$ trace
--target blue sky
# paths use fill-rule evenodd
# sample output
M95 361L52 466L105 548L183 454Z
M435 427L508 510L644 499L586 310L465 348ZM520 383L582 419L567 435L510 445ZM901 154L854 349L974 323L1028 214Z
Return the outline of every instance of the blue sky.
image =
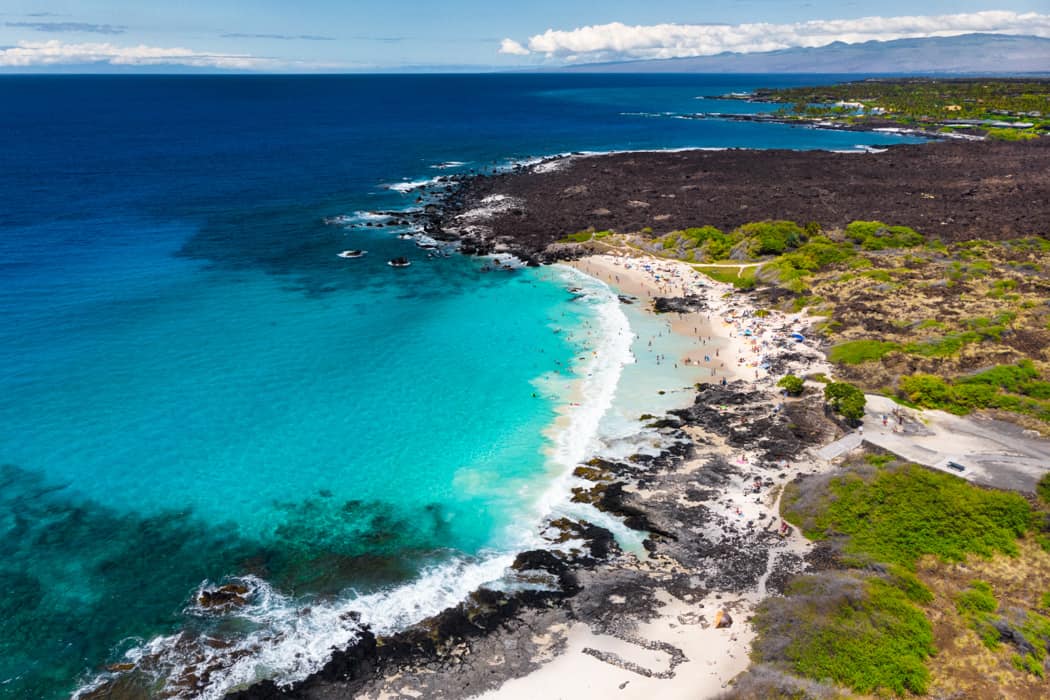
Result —
M0 8L0 68L59 70L114 65L124 69L160 64L205 68L292 71L393 69L409 66L539 66L578 62L709 54L727 50L750 51L847 41L986 31L1050 35L1050 1L928 0L922 3L888 0L877 4L847 1L724 0L720 2L607 0L600 3L565 0L530 0L512 3L476 0L446 0L442 2L355 0L260 0L180 0L173 2L114 0L5 0Z

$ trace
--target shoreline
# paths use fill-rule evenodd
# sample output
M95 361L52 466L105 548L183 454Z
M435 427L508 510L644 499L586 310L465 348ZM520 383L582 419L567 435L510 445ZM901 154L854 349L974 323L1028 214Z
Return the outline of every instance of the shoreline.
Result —
M659 435L660 453L593 459L575 470L570 485L574 502L596 506L603 516L614 515L644 538L645 560L621 550L614 533L575 514L549 522L546 547L518 554L510 575L524 581L557 581L556 588L491 592L483 586L458 605L407 629L377 641L369 630L350 648L335 652L323 670L285 689L266 681L230 698L385 696L421 694L430 697L465 698L496 689L509 679L543 675L542 664L575 649L607 675L612 666L634 675L625 687L644 688L638 678L664 680L675 668L658 668L660 658L677 667L690 657L671 641L638 641L637 633L655 620L663 620L665 637L685 625L662 609L694 605L682 619L695 620L703 633L715 629L700 603L712 595L736 618L736 631L759 598L805 567L804 550L793 551L776 532L776 495L783 483L817 463L796 458L838 436L837 427L825 419L820 400L777 403L769 377L822 362L821 355L781 341L805 320L778 316L761 320L774 337L758 332L746 344L742 335L753 318L745 297L704 277L702 307L671 316L672 330L723 341L737 351L723 367L696 355L676 358L719 372L733 370L735 375L696 390L693 405L655 419L646 430ZM640 230L647 219L672 230L684 215L692 226L706 214L681 208L680 190L700 187L680 184L700 170L719 177L702 181L704 189L715 188L706 202L734 203L735 216L762 217L755 203L782 207L781 185L799 185L772 166L786 164L787 170L817 166L803 188L837 187L844 182L836 168L864 171L904 163L936 168L938 157L956 159L961 143L892 146L883 153L686 150L555 156L489 176L455 177L442 184L441 199L412 215L426 236L457 243L464 254L514 255L531 264L572 261L581 251L556 245L560 231L578 230L571 214L615 229ZM689 290L666 282L697 273L684 264L654 259L649 268L665 270L669 278L646 293L647 300L666 294L687 302ZM1022 150L1000 144L964 144L996 156L977 160L982 171L1001 167ZM623 266L592 258L576 268L623 285ZM613 649L596 649L593 634L631 646L627 658ZM651 642L668 653L648 657L649 669L635 656ZM881 197L853 175L847 181L871 201ZM592 202L619 202L619 210L589 209ZM725 189L727 173L744 180ZM754 187L756 173L771 183ZM615 167L623 177L604 177ZM668 692L659 684L647 692ZM1016 204L1005 196L1002 207Z
M566 245L566 236L583 231L647 232L654 237L691 227L709 225L727 231L747 223L773 219L818 223L825 229L841 228L854 220L882 220L936 233L949 242L974 238L1008 239L1041 228L1050 212L1050 195L1044 175L1050 151L1050 138L1024 142L945 140L893 145L861 152L767 149L633 151L598 155L569 155L495 174L458 177L445 192L441 204L421 212L419 221L427 236L457 241L466 255L511 254L530 264L550 263L580 255L578 248Z
M585 485L571 487L574 501L595 506L645 536L645 561L621 550L612 531L583 519L559 518L544 532L549 546L517 555L511 569L520 580L558 580L557 589L490 592L483 586L453 609L378 641L368 630L351 648L335 652L323 670L285 689L264 681L230 698L385 696L424 694L429 697L466 698L497 688L509 679L542 676L543 664L575 648L607 674L610 664L635 675L625 687L644 688L638 678L664 680L675 668L645 668L613 650L595 649L592 633L640 648L652 643L674 647L666 663L677 666L690 656L670 642L638 642L637 631L662 618L666 635L684 624L660 610L689 605L702 632L715 629L699 604L713 594L725 613L733 600L737 631L755 602L805 566L803 549L794 552L776 532L776 494L786 481L816 464L796 458L838 436L816 401L775 402L776 394L766 376L822 363L822 355L780 342L775 349L766 333L753 334L749 344L739 336L752 319L746 298L704 277L704 290L721 289L716 299L706 293L703 308L672 317L672 330L724 340L738 351L723 368L695 356L678 357L718 371L743 369L742 378L698 388L693 405L655 419L648 430L658 432L663 446L658 456L630 455L623 459L593 459L573 472ZM893 146L883 153L682 150L557 156L490 176L458 177L444 183L441 203L424 206L414 219L428 236L456 241L465 254L512 254L531 264L571 261L579 252L555 246L557 231L573 230L575 224L556 217L576 211L607 224L643 217L673 229L676 215L659 213L652 194L636 201L630 188L663 175L670 183L653 182L649 191L674 204L675 167L724 174L719 163L749 161L764 171L785 158L794 167L815 162L867 169L875 162L933 160L932 152L954 158L958 144ZM626 202L626 210L605 213L590 210L573 196L563 206L544 208L543 203L564 195L563 189L593 201ZM588 259L579 269L621 284L625 275L616 264ZM761 319L780 339L804 320L776 317ZM689 266L656 259L649 267L666 267L671 281ZM646 297L688 292L680 284L653 287ZM1011 157L1018 149L998 144L965 144ZM602 178L609 166L628 168L624 178ZM545 230L544 238L530 238L529 227ZM722 191L707 201L732 198ZM780 183L784 173L764 173ZM583 184L570 184L582 172ZM744 168L747 181L755 169Z
M755 590L683 601L660 588L652 592L658 603L653 615L629 635L596 631L586 623L576 622L564 631L564 649L532 673L509 680L499 687L476 696L482 700L530 700L537 697L564 698L605 697L614 693L621 698L645 700L655 694L668 699L711 697L726 689L730 681L750 666L748 653L755 631L747 622L757 605L767 594L764 579ZM674 317L667 327L693 344L691 350L677 359L684 367L692 363L712 372L706 382L736 381L751 373L739 365L754 361L754 353L722 318L730 305L714 303L718 294L732 288L706 279L683 263L644 256L621 257L605 254L561 262L609 284L615 291L639 298L652 318ZM658 298L677 298L704 295L710 305L705 311L659 314L649 307ZM775 503L751 503L737 509L758 520L764 509L771 523L777 519ZM810 547L798 539L790 543L795 555L802 557ZM713 621L727 613L737 622L721 628ZM624 561L621 567L643 566L642 562ZM637 498L644 501L645 491L637 490ZM709 349L718 346L717 356Z
M348 649L334 654L326 669L289 688L264 681L229 698L441 697L527 698L549 690L555 678L565 697L617 691L622 696L710 697L748 666L747 652L753 632L745 621L758 602L801 568L807 548L800 535L776 535L778 489L805 466L787 461L798 454L799 438L788 444L787 413L798 407L800 419L812 418L815 407L799 402L777 408L769 377L726 380L704 385L688 407L671 411L654 425L665 445L657 457L634 455L618 462L596 457L573 472L572 501L615 517L644 537L645 558L621 550L612 532L586 520L560 517L547 523L547 548L518 554L511 576L556 578L557 589L502 591L495 602L484 585L458 606L380 641L369 633ZM720 337L739 362L758 361L753 350L761 348L771 365L810 367L821 360L818 352L772 341L805 320L801 318L750 318L748 302L722 296L731 288L691 270L673 270L662 260L627 270L610 257L593 257L573 264L622 284L657 299L663 294L690 291L705 302L705 310L683 315L676 325L694 339ZM755 345L750 347L729 320L755 326ZM654 278L659 272L669 277L662 285Z

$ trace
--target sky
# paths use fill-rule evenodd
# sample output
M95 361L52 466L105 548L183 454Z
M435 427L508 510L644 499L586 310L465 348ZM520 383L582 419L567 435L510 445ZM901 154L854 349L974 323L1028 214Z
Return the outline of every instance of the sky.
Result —
M168 0L4 0L0 5L0 70L10 72L42 70L64 72L171 69L282 72L343 72L408 70L540 68L599 61L709 55L727 51L752 52L831 43L962 34L977 31L1050 37L1050 0L884 0L880 3L824 0L545 0L444 0L440 3L417 0Z

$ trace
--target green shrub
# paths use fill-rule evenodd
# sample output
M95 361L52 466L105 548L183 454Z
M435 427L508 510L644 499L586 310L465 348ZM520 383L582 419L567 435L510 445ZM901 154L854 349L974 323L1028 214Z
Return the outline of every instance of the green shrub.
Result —
M998 607L998 603L989 584L983 581L977 580L971 582L970 587L959 594L956 600L956 606L959 613L964 615L976 613L988 613L995 612Z
M832 382L825 385L824 394L832 409L851 422L859 421L863 418L866 399L863 392L853 384Z
M913 405L944 410L963 415L973 409L993 408L1030 415L1045 421L1050 421L1050 402L1046 401L1050 393L1050 382L1034 379L1038 373L1030 361L1026 360L1014 365L1001 365L967 377L958 378L952 383L933 375L919 374L901 377L899 383L900 393Z
M1039 134L1033 129L1003 128L989 128L986 133L987 137L993 140L1020 142L1039 138Z
M953 396L950 385L943 379L935 375L921 374L901 376L899 383L900 390L910 403L929 408L942 408L947 409L953 405Z
M879 250L893 248L915 247L923 244L925 240L923 236L909 227L903 226L890 226L878 221L856 221L849 224L845 231L847 238L856 242L865 250Z
M732 247L733 240L720 230L712 226L702 226L704 227L691 228L675 233L687 248L695 248L694 258L703 261L714 261L726 259Z
M804 389L804 381L800 378L794 375L788 374L778 381L777 386L782 387L790 396L797 396L801 395Z
M1011 392L1018 392L1024 384L1038 378L1039 375L1031 360L1026 359L1015 365L999 365L995 367L970 376L961 378L956 381L960 384L981 384L990 385Z
M933 601L934 597L932 591L920 581L918 577L911 571L901 565L890 565L888 572L889 580L898 588L913 602L920 604L926 604Z
M780 220L772 220L745 224L734 231L734 236L746 242L746 250L749 256L754 257L765 255L779 255L804 243L807 237L805 232L796 222Z
M1044 504L1050 505L1050 471L1042 476L1037 485L1037 493ZM1050 598L1045 598L1044 603L1045 607L1050 608ZM1050 596L1050 592L1048 592L1045 596Z

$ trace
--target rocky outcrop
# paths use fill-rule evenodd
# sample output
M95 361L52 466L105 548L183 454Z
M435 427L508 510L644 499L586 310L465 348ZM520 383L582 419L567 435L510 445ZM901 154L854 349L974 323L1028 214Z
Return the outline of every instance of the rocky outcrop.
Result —
M649 228L654 236L695 226L712 225L727 231L748 222L777 219L819 223L826 229L841 228L854 219L880 220L905 225L945 240L1002 239L1045 234L1045 222L1050 219L1050 138L1027 143L983 142L947 142L894 146L877 153L836 153L824 151L745 150L630 153L568 158L557 168L520 168L511 173L460 179L442 207L433 211L426 222L428 235L460 239L469 253L489 253L505 249L533 262L548 262L587 251L585 247L559 245L566 236L585 230L611 230L629 234ZM482 211L493 196L511 199L518 204L504 209L490 209L491 216L464 221L465 213Z

